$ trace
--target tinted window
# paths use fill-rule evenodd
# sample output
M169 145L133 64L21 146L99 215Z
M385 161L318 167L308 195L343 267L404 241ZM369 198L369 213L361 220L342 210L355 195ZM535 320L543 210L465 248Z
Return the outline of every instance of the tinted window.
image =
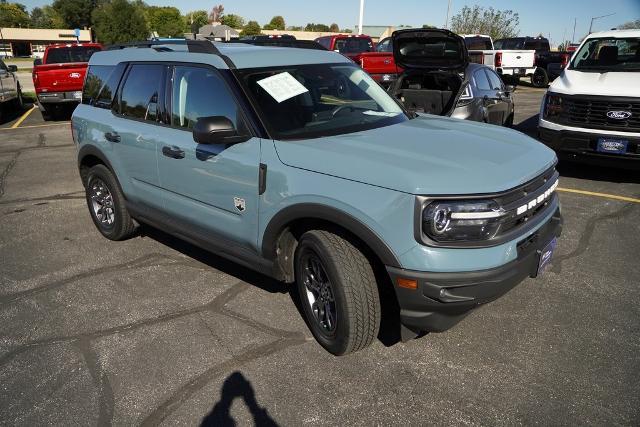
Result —
M489 81L483 69L479 69L481 70L477 70L474 74L474 78L475 82L477 88L481 90L489 90L491 89Z
M149 65L137 64L132 66L123 87L121 98L121 113L127 116L140 119L155 121L157 117L157 107L161 84L163 83L163 67L160 65Z
M492 50L493 48L490 38L486 37L481 37L477 36L475 37L465 37L465 44L468 50Z
M337 50L341 53L357 53L373 51L372 43L369 39L361 38L357 38L348 38L336 39L335 42L334 50Z
M89 66L83 88L82 103L85 104L92 105L95 100L98 96L100 90L115 68L114 66Z
M47 55L46 64L81 62L88 62L93 53L100 51L101 49L97 47L65 47L63 48L58 48L50 49Z
M1 60L0 61L0 69L6 71L8 71L8 69L5 63Z
M499 40L494 43L495 49L502 50L522 50L524 47L524 38L514 38L512 39L505 39Z
M330 39L328 38L320 38L316 41L324 47L328 49L330 48Z
M173 82L171 125L178 127L192 129L199 117L218 116L224 116L231 120L238 130L239 112L238 105L218 72L210 68L175 66Z
M502 80L500 78L497 74L490 70L486 70L492 89L497 90L502 90L503 86Z

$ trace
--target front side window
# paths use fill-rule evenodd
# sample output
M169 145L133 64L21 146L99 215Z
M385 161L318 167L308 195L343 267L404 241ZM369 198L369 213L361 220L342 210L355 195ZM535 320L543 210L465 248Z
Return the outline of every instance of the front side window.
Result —
M302 139L347 133L395 124L409 119L401 108L363 69L351 64L310 64L275 68L242 70L242 76L247 89L273 136L279 139Z
M502 90L503 88L503 83L499 76L497 74L490 70L486 70L490 83L492 89L495 90Z
M160 89L164 82L164 77L163 66L154 64L134 64L131 67L126 80L122 89L120 111L124 115L133 118L152 121L156 121L158 117L157 107Z
M171 125L179 128L192 129L200 117L223 116L232 121L236 129L239 129L240 112L237 102L218 72L210 68L200 67L178 66L174 68L171 110Z
M378 52L392 52L392 47L391 40L392 39L388 38L382 41L377 45L376 50Z
M631 37L629 38L596 38L587 40L575 55L571 64L570 69L582 71L605 72L615 72L636 71L640 70L640 37Z

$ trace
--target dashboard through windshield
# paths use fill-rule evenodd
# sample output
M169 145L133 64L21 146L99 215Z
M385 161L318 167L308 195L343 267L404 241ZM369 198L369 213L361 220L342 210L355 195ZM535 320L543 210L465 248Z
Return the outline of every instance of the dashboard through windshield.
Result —
M273 137L277 139L304 139L360 131L394 124L410 119L397 102L393 99L359 67L349 64L310 64L283 67L251 69L239 71L248 92Z

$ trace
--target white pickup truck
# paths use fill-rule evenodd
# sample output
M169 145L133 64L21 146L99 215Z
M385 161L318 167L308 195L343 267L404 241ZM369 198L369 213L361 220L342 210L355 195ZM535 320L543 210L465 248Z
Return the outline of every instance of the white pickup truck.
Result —
M531 76L535 71L535 50L520 50L505 48L503 49L498 46L494 46L491 36L485 35L460 35L464 38L469 54L470 62L478 63L486 65L495 70L503 79L507 83L512 84L516 84L520 77Z
M549 88L542 102L539 119L539 139L556 151L561 159L601 164L640 171L640 30L612 30L590 34L573 55L569 64Z

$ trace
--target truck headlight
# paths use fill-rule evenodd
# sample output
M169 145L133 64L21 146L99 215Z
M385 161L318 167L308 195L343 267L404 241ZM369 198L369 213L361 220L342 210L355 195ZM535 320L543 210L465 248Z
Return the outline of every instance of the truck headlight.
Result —
M545 99L544 116L545 119L560 116L564 112L565 108L562 97L556 94L548 93Z
M440 243L465 241L469 242L487 240L491 239L498 233L503 222L508 215L494 200L478 200L476 201L435 201L426 206L422 213L422 231L431 239Z

